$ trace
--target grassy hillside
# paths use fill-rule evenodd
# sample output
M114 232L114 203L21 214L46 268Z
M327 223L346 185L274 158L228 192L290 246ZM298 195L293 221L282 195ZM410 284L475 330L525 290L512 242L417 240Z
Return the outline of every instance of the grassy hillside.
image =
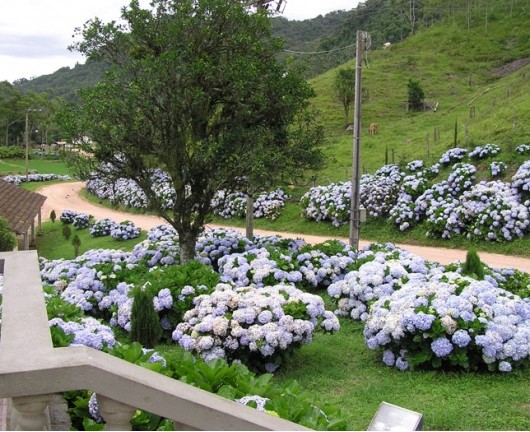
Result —
M393 154L395 163L419 159L434 163L445 150L454 144L455 121L458 129L457 146L472 147L490 142L500 145L503 150L501 159L510 160L510 153L516 145L530 141L530 124L527 120L530 112L530 65L499 76L504 73L495 69L530 55L530 12L519 11L510 18L509 15L490 16L487 26L482 21L468 30L464 16L420 32L402 43L393 45L389 51L377 50L368 53L368 68L363 64L363 88L369 92L369 100L362 105L362 154L361 166L368 172L373 172L385 163L385 147L388 146L390 163ZM351 179L352 133L345 131L342 105L334 100L332 87L336 71L332 70L310 81L318 94L313 103L321 111L322 119L328 131L329 141L325 150L331 159L327 167L318 173L318 183ZM428 101L439 102L439 110L417 113L406 111L407 85L409 79L418 79ZM379 130L376 136L368 136L368 125L373 122L379 123ZM353 60L341 67L356 67ZM439 132L439 140L434 141L435 127Z

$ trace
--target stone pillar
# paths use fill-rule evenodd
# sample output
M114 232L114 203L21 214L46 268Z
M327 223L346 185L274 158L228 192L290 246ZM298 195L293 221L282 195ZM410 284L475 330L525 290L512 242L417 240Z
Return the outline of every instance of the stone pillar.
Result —
M36 243L35 232L35 222L36 221L32 220L31 227L31 244L33 247Z
M20 431L49 431L50 429L49 415L47 410L51 395L38 395L36 396L29 396L12 398L12 408L10 429Z
M98 394L96 396L100 414L106 423L104 430L113 431L119 430L123 431L132 429L130 422L136 411L136 408Z
M39 209L38 214L38 233L41 234L42 234L42 209Z

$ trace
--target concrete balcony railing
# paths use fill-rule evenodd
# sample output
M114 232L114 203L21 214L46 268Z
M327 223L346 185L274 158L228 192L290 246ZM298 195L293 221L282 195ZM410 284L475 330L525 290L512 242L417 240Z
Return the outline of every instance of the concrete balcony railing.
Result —
M106 420L105 430L131 430L130 420L138 408L173 420L177 430L308 430L299 425L236 403L90 348L84 347L53 348L41 282L37 254L33 251L18 252L0 253L0 259L3 263L4 280L0 348L0 398L11 398L10 422L7 426L9 430L50 430L48 405L52 395L72 390L87 389L96 392L102 417Z

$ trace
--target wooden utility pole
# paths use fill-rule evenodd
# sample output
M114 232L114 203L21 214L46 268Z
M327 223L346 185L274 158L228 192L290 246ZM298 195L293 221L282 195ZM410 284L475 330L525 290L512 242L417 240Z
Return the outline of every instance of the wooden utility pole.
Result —
M349 242L353 249L359 250L360 226L360 169L360 145L361 123L361 106L362 84L362 54L365 49L365 42L368 37L368 33L358 30L356 34L356 64L355 87L354 125L353 132L353 149L352 172L351 198L350 219L350 231Z

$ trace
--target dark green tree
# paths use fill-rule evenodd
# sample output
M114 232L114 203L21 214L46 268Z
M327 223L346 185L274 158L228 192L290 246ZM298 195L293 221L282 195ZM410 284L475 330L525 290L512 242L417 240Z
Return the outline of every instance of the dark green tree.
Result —
M423 110L423 105L425 96L422 88L418 80L409 79L408 85L408 104L409 110L418 111Z
M211 215L211 200L218 189L230 191L240 188L244 176L252 177L255 169L268 173L268 179L278 181L301 170L316 152L310 134L301 145L292 122L307 110L309 98L314 94L312 89L296 70L287 69L275 59L282 43L271 35L271 23L266 10L252 12L240 0L153 0L150 9L142 9L136 0L122 10L123 27L114 23L104 24L97 18L88 22L80 32L84 39L73 47L93 60L105 60L111 65L104 80L93 89L84 91L77 115L79 120L71 123L87 132L97 144L83 147L85 151L94 155L94 161L112 163L115 175L133 179L146 195L150 206L178 231L182 263L194 258L196 239ZM163 168L169 175L177 196L171 208L164 208L152 186L151 173L153 168Z
M354 68L342 68L337 70L333 86L336 99L342 104L344 110L345 120L345 125L350 124L349 116L350 108L355 99L355 77L356 73Z
M63 224L62 230L62 234L64 238L68 241L71 235L71 229L69 225L67 224Z
M138 342L146 348L153 348L158 342L162 335L162 329L160 325L158 316L154 308L152 297L141 287L134 292L134 300L131 312L131 329L130 336L131 342Z
M9 251L13 250L17 244L17 240L14 234L9 228L8 224L5 220L0 218L0 252Z
M467 253L466 260L462 266L462 274L472 277L479 280L484 280L484 266L482 262L479 257L478 253L474 249L470 249Z
M76 234L75 234L72 239L72 242L71 242L74 248L74 254L76 258L79 254L79 251L81 243L81 241L78 235ZM67 225L65 225L65 227L70 227Z

